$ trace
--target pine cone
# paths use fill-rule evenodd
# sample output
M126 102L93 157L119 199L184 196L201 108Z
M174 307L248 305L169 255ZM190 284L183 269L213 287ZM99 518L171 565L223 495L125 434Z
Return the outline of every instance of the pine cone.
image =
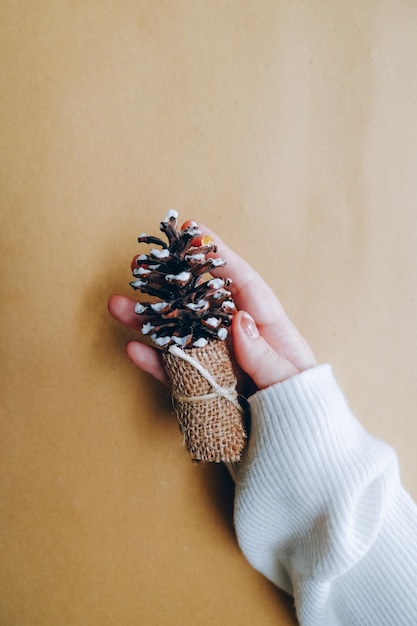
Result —
M133 270L135 280L130 283L133 288L151 296L156 296L156 301L138 302L135 307L136 313L147 318L141 329L163 352L163 358L171 381L175 408L185 443L194 461L234 462L239 460L245 441L242 415L243 411L238 401L235 377L226 341L235 309L231 293L227 288L231 283L230 279L206 277L212 268L226 265L224 260L206 256L218 251L211 237L202 237L195 222L186 223L181 230L177 231L177 213L171 210L159 226L168 239L168 243L157 237L141 234L137 241L160 246L151 249L149 254L141 254L136 258Z

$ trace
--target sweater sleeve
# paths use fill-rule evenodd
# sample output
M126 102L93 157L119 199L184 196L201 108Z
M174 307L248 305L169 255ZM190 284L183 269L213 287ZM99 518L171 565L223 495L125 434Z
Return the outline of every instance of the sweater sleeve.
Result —
M328 365L321 365L255 394L250 400L252 420L249 444L237 474L235 506L235 526L240 547L250 563L278 586L294 596L298 620L304 626L371 625L385 626L417 624L417 507L400 484L397 460L392 448L368 435L351 413Z

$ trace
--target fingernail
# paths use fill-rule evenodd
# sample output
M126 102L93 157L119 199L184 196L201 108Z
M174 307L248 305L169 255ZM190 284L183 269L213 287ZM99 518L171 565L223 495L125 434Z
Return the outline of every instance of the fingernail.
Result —
M249 338L253 339L259 337L259 332L257 327L252 317L247 313L245 311L241 317L241 327L243 331Z

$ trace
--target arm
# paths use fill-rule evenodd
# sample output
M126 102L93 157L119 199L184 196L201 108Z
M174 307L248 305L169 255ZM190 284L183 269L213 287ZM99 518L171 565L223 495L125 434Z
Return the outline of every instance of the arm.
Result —
M329 366L319 366L255 394L251 399L252 427L248 450L239 470L236 489L235 524L240 546L251 564L276 584L294 596L300 624L313 625L363 624L370 625L405 625L417 623L417 508L403 489L399 480L397 460L392 450L366 433L351 413L333 377Z
M397 460L389 447L367 435L351 414L328 366L317 366L312 351L288 318L275 296L258 274L206 228L216 241L219 255L227 260L227 267L214 270L216 276L228 275L233 279L232 292L239 311L234 317L232 331L234 353L242 374L241 393L251 397L251 432L248 448L236 474L236 496L235 513L237 536L242 550L252 565L283 589L294 595L299 620L306 625L336 626L340 624L397 625L417 623L417 509L402 488L398 477ZM155 349L137 342L129 342L127 352L134 363L167 384L159 354ZM109 303L111 315L136 329L140 321L134 311L134 300L115 295Z

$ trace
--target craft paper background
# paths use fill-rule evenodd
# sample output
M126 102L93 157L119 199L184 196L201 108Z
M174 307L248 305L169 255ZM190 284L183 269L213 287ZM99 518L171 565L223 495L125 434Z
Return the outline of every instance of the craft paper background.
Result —
M313 347L319 361L330 361L351 405L366 428L396 447L406 488L416 497L417 247L417 6L405 0L355 2L258 0L101 1L3 0L0 19L1 149L1 526L0 623L5 626L77 626L210 624L295 624L290 601L248 566L237 547L232 526L232 485L222 467L193 467L183 449L167 390L133 367L124 356L124 344L137 334L120 326L107 315L107 299L114 292L130 294L130 259L140 249L135 240L142 231L154 232L169 208L209 225L262 273Z

